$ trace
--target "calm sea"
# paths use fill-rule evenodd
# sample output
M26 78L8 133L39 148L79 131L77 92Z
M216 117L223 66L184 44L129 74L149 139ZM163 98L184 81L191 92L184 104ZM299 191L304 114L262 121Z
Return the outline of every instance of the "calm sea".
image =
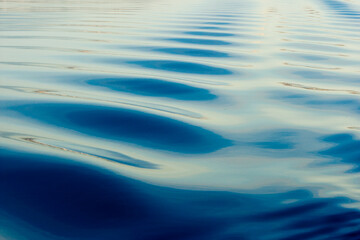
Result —
M297 240L360 240L360 2L355 0L83 0L0 0L0 240Z

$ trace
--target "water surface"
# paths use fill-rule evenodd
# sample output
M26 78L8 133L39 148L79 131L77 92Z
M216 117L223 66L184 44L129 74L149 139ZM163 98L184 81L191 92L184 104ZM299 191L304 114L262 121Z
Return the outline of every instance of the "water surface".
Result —
M0 239L13 240L156 240L303 239L360 239L360 174L360 70L360 5L357 1L334 0L275 1L245 0L204 0L74 1L36 0L12 1L0 0Z

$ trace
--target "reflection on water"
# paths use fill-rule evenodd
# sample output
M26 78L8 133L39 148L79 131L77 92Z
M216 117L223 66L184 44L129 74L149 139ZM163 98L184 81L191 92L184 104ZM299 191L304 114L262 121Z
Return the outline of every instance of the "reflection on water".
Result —
M92 136L135 143L141 146L161 149L185 153L205 153L214 151L230 145L230 141L225 139L220 136L201 128L168 118L133 110L117 108L112 108L104 106L85 105L75 104L35 104L19 106L13 109L17 112L22 112L24 118L29 117L36 119L41 119L42 124L50 124L59 127L69 129Z
M216 95L211 94L207 89L193 87L183 84L179 83L171 82L164 80L148 78L108 78L104 79L99 79L89 80L88 83L99 87L104 87L115 91L124 92L148 96L164 97L177 99L182 100L192 100L196 101L205 100L211 100L216 98Z
M206 39L181 38L171 38L173 39L168 39L168 40L177 42L182 43L190 44L203 45L228 45L232 43L228 43L230 42L220 40Z
M274 1L227 0L79 1L14 1L0 0L0 113L0 239L33 240L89 240L184 239L195 240L262 239L266 240L293 239L360 239L360 191L358 186L360 165L359 81L360 49L360 4L355 1L336 0Z
M184 62L168 60L149 60L145 61L130 61L127 63L137 65L141 67L154 69L174 72L183 73L199 74L220 75L224 75L231 74L231 71L228 70L223 68L213 67L201 64L195 63Z
M153 51L162 52L170 54L176 54L188 56L193 57L228 57L228 54L222 52L211 50L198 49L184 48L154 48Z

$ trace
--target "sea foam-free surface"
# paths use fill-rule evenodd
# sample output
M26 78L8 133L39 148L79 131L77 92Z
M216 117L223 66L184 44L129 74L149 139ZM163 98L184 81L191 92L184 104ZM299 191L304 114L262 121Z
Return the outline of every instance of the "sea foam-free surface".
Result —
M130 0L79 1L33 0L12 1L0 0L0 240L205 240L360 239L360 43L360 4L356 1L334 0L273 1L250 0Z

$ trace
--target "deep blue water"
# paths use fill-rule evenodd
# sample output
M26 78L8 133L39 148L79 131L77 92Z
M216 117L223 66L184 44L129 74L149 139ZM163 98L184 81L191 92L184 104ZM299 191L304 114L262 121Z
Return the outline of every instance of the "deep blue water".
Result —
M360 3L356 1L334 0L275 1L245 0L198 0L80 1L30 0L16 1L0 0L0 240L293 240L355 240L360 239L360 70Z

